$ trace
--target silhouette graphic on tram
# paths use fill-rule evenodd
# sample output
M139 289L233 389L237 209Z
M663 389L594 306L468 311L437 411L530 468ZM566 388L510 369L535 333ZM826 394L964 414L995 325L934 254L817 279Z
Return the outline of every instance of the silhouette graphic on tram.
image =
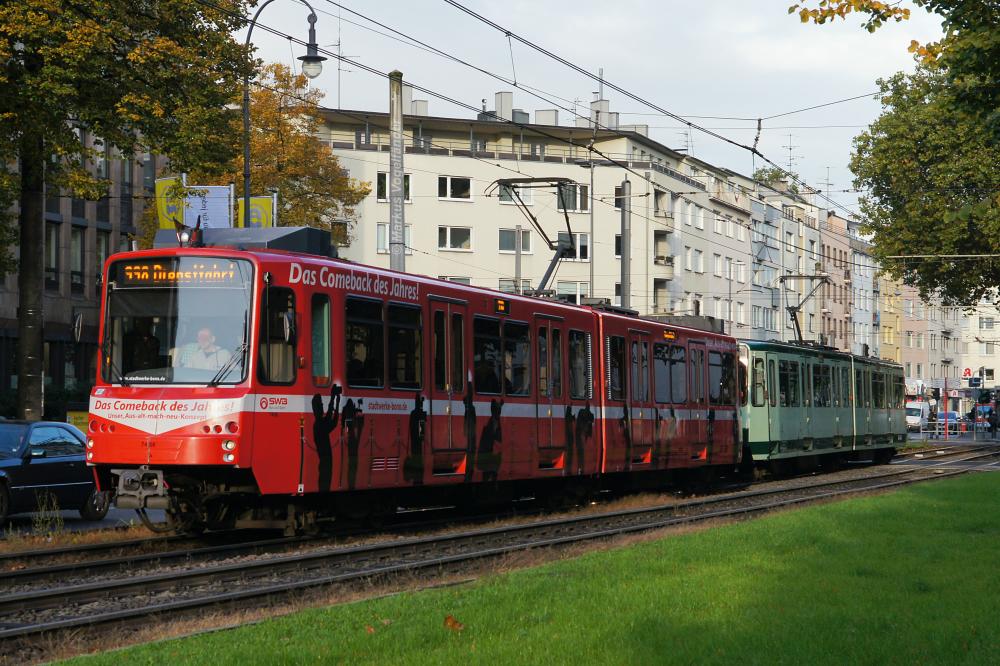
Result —
M333 461L330 435L338 427L340 401L342 390L338 383L331 387L330 402L324 415L322 396L317 393L312 397L312 409L314 417L313 432L313 439L318 458L318 492L329 492L332 478L332 471Z
M357 473L359 448L365 420L365 416L363 412L363 399L358 399L357 404L349 397L342 410L341 417L343 425L342 434L346 431L348 460L347 471L348 476L347 481L348 488L353 490L355 488Z
M424 396L418 395L415 400L415 405L409 416L409 440L410 446L409 455L404 463L404 479L412 482L416 485L422 485L424 473L423 446L426 431L427 413L423 407L425 400Z
M496 481L500 467L501 453L494 450L496 443L502 440L501 422L500 418L504 401L493 399L490 406L491 415L483 429L480 440L477 456L476 465L479 470L483 472L483 482Z

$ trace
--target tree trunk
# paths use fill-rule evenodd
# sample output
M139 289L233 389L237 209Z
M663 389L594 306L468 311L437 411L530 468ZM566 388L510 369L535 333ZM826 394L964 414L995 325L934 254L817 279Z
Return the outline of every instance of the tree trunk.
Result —
M18 412L21 419L41 420L43 412L43 318L45 238L44 205L44 147L41 135L26 129L20 140L20 208L19 217L20 239L19 267L18 352Z

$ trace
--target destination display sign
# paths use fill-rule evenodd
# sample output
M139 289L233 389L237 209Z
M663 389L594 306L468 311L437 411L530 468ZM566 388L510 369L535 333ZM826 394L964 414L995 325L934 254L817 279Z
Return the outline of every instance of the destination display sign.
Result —
M172 287L181 286L242 287L251 274L249 265L237 266L248 262L218 258L164 258L122 262L115 264L112 274L119 288L138 287Z

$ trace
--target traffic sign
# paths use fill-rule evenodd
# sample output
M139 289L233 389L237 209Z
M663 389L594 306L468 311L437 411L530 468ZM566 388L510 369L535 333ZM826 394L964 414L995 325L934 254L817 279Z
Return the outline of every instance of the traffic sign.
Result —
M982 383L982 377L968 377L970 387L981 387Z

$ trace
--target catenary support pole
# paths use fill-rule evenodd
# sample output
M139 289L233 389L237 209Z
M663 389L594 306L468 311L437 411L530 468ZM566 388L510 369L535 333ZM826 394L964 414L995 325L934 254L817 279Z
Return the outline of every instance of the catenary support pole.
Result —
M402 73L398 70L389 73L390 99L390 164L388 189L390 208L389 235L390 269L398 271L405 271L404 180L403 147L402 96Z
M630 181L626 179L622 182L621 189L622 195L620 204L621 210L621 308L630 308L630 251L631 247L630 236L630 208L631 202L630 198L631 188Z

